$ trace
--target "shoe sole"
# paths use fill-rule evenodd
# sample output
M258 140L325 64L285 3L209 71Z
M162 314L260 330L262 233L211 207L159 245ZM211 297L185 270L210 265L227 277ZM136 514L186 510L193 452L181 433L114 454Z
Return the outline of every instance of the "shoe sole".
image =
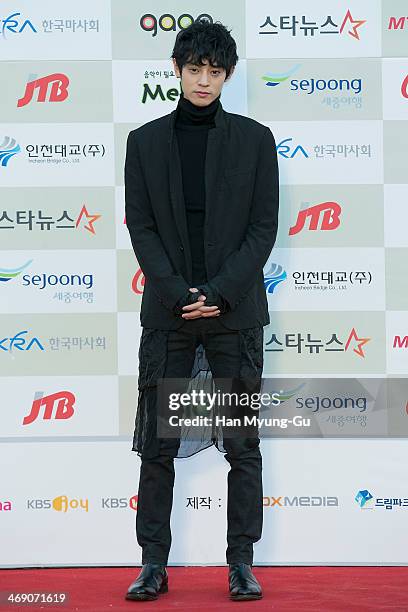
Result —
M126 600L141 601L149 601L156 600L158 599L158 595L164 593L168 592L168 584L166 583L167 584L162 584L162 585L156 595L151 595L147 593L137 593L131 594L128 593L125 597Z
M230 600L233 601L242 601L257 600L262 599L263 595L249 594L241 594L243 595L230 596Z

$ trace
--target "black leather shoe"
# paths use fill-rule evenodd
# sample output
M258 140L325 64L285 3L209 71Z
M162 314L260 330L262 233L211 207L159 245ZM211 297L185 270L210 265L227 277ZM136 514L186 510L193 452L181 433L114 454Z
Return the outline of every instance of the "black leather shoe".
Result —
M134 582L129 587L125 598L129 600L135 600L139 601L154 600L158 599L158 594L168 592L168 575L165 565L154 563L148 563L143 565L141 571Z
M260 586L254 575L253 576L251 565L244 563L229 564L229 583L230 599L234 601L242 601L258 599L262 599L262 591Z

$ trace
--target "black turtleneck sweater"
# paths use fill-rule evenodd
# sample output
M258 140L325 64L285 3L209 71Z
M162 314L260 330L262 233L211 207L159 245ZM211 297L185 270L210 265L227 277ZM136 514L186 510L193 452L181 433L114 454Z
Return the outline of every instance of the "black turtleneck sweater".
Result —
M219 96L208 105L203 108L195 105L181 94L178 102L175 126L181 164L183 189L190 246L192 258L192 286L196 286L207 282L204 253L205 190L205 161L207 145L208 130L215 126L214 117L219 105Z

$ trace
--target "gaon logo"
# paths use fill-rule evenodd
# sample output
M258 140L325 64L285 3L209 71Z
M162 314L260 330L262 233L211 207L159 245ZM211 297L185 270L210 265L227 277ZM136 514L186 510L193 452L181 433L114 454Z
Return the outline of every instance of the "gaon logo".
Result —
M359 94L362 90L362 78L346 79L328 79L310 78L308 79L292 79L290 82L290 91L305 92L308 96L317 92L329 90L330 91L340 92L352 90L353 94ZM300 68L300 64L298 64L285 73L268 73L261 77L267 87L275 87L283 83L288 80L290 76Z
M34 422L39 416L41 408L44 408L43 420L49 420L53 418L57 420L65 420L71 418L74 414L74 410L75 398L74 394L68 391L62 391L49 395L45 396L43 392L36 392L35 394L30 413L23 418L23 425L28 425Z
M296 224L289 229L289 235L296 235L304 228L307 218L310 217L309 225L308 229L313 231L318 229L319 220L322 216L320 227L321 230L335 230L340 224L341 206L336 202L328 201L300 210L297 219Z
M268 272L264 276L264 284L266 292L272 295L277 285L284 281L287 277L287 273L280 264L272 263L270 267Z
M0 160L1 166L5 167L13 156L17 154L21 151L20 145L16 141L13 137L5 136L3 141L0 145Z
M158 27L159 26L161 30L166 32L171 31L176 31L176 24L180 30L183 30L190 26L193 22L202 19L213 23L213 19L211 15L205 13L201 14L194 20L193 16L185 13L181 15L176 19L172 14L162 14L158 20L154 14L144 14L140 19L140 25L143 30L147 32L152 32L153 37L157 35Z
M37 102L46 102L49 85L51 88L48 98L49 102L61 102L67 99L68 93L69 78L65 74L59 73L53 73L53 74L40 78L36 78L38 75L30 75L25 91L24 96L18 100L17 105L20 108L29 104L33 98L35 90L38 89Z
M0 283L3 282L7 282L16 278L22 273L24 269L28 267L32 262L34 260L30 260L18 268L10 269L4 268L0 268Z
M31 21L27 19L20 25L19 21L15 18L22 14L18 12L10 15L6 19L0 20L0 23L2 23L1 30L1 36L5 37L6 30L11 33L16 34L22 33L27 26L34 33L38 33Z
M286 138L280 142L277 146L277 153L283 157L287 159L292 159L298 154L303 154L303 156L307 158L309 157L307 153L301 145L297 145L292 151L291 145L287 144L292 142L293 138Z

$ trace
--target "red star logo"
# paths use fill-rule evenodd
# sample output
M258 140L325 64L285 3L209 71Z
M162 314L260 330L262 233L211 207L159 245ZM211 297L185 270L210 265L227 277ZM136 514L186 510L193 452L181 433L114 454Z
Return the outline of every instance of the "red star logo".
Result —
M359 338L357 335L355 328L353 327L348 338L345 348L346 352L353 338L355 340L357 344L357 348L353 348L352 350L358 355L364 358L365 356L364 352L361 348L372 338Z
M350 25L353 24L352 28L347 31L348 34L358 40L360 40L359 33L357 32L357 28L361 27L365 22L366 24L366 20L353 20L350 10L348 10L342 24L340 29L340 33L342 33L344 28L345 28L347 22L350 21Z
M77 229L79 225L83 216L85 216L88 221L88 224L83 225L84 228L94 235L96 234L93 224L96 221L102 216L100 215L90 215L87 210L85 205L84 204L76 222L76 227Z

